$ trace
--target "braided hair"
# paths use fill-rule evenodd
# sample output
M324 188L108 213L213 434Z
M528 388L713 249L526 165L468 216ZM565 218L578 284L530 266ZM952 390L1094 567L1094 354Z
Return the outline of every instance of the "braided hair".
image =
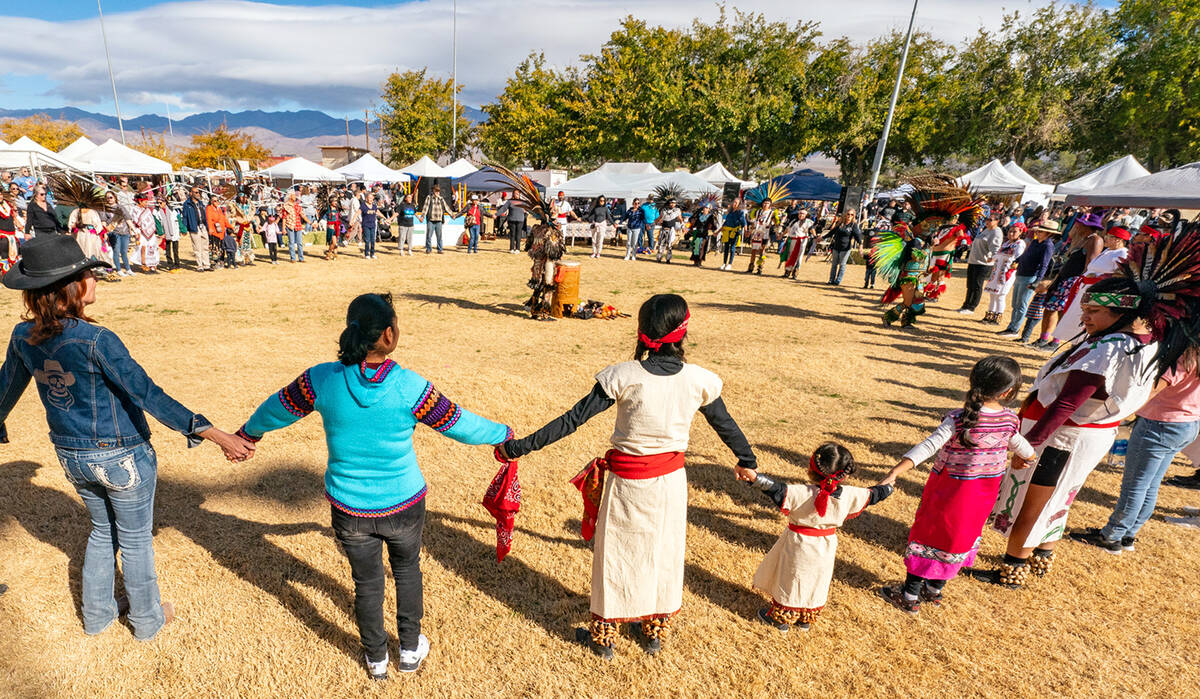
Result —
M968 447L976 446L969 433L978 423L983 403L1001 398L1022 384L1022 377L1019 365L1012 357L992 355L984 358L975 364L970 373L969 382L970 386L965 399L963 408L956 422L956 437L959 442Z
M339 337L338 359L345 365L350 366L363 362L379 340L385 330L394 326L396 319L391 293L369 293L360 295L351 301L347 313L347 326Z
M827 442L822 444L814 451L812 456L813 462L820 472L833 477L839 481L853 474L856 469L856 463L850 451L844 446L835 442Z

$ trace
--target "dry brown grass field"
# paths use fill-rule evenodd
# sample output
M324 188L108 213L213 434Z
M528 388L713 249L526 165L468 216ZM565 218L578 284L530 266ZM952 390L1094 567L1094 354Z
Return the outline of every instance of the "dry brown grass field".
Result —
M155 547L162 598L174 602L178 619L151 643L138 643L122 624L89 639L78 617L79 574L89 521L47 441L43 409L31 388L12 413L0 468L0 580L11 587L0 599L0 697L456 696L1196 696L1200 680L1199 533L1152 520L1142 532L1137 553L1117 557L1066 541L1053 574L1015 592L960 578L948 586L946 604L907 618L874 595L879 586L904 576L900 555L927 469L903 477L896 495L843 528L829 606L810 632L782 636L752 620L761 599L748 588L754 569L785 524L756 489L733 480L731 456L701 418L696 420L688 458L689 520L684 606L664 653L648 658L624 630L611 665L572 642L574 628L586 619L591 552L579 537L580 499L567 480L606 447L613 417L602 414L571 438L522 461L523 502L511 555L497 565L492 522L479 501L497 468L488 448L463 446L421 427L415 442L430 491L424 544L425 620L433 651L420 672L372 684L361 668L349 569L332 536L322 485L325 452L319 415L265 438L252 461L232 466L211 443L188 451L183 438L154 423L159 463ZM631 356L634 320L531 322L522 311L529 259L505 254L497 241L477 255L396 256L389 244L374 262L356 256L202 274L144 276L101 286L93 317L121 335L133 354L168 392L226 429L237 428L259 402L313 363L333 360L347 302L362 291L392 291L403 336L394 359L426 376L461 405L527 433L566 409L590 389L597 369ZM762 472L791 481L802 479L810 450L827 439L844 441L862 464L853 483L871 484L960 401L970 364L987 353L1013 352L1030 379L1044 356L994 338L993 328L952 313L963 297L961 277L914 330L883 328L876 294L860 289L863 267L850 267L843 288L826 287L827 264L811 260L797 282L706 269L621 261L619 251L591 261L580 247L570 255L583 263L582 293L632 313L653 292L684 294L693 308L688 358L721 374L726 402L756 448ZM1100 525L1116 499L1120 470L1101 466L1081 493L1070 520L1074 526ZM1167 487L1161 492L1160 516L1200 503L1196 493ZM0 315L15 324L20 297L0 294ZM983 565L1003 552L1001 538L985 534Z

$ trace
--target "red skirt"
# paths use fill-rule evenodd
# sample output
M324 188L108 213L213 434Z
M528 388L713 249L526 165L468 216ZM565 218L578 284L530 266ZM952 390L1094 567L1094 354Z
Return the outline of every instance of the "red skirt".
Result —
M904 558L908 572L930 579L952 579L961 567L973 563L979 540L984 526L998 495L1003 475L965 480L949 476L944 470L930 475L923 490L921 501L915 516Z

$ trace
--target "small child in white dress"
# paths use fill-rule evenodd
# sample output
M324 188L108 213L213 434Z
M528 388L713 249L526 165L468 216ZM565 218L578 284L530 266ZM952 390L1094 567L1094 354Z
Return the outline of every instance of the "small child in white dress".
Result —
M813 484L786 485L759 474L755 483L789 519L788 530L782 533L757 569L753 581L753 587L769 596L772 604L759 610L758 619L784 633L793 627L807 631L826 604L836 558L837 540L836 529L860 514L869 506L889 497L894 490L892 485L878 485L867 488L840 485L841 481L856 470L854 459L845 447L832 441L819 446L811 457L809 469Z

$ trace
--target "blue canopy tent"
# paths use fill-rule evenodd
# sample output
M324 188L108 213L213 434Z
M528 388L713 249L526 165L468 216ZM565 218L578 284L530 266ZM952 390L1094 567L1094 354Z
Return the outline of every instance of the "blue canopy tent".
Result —
M841 197L842 187L838 182L812 169L799 169L789 174L781 175L774 178L767 183L760 184L757 189L765 189L768 184L787 187L791 194L791 198L804 200L839 201Z
M452 186L456 187L463 186L468 192L491 192L513 190L512 185L494 168L489 165L481 169L462 177L456 178L451 181ZM535 182L537 189L544 193L546 186Z

